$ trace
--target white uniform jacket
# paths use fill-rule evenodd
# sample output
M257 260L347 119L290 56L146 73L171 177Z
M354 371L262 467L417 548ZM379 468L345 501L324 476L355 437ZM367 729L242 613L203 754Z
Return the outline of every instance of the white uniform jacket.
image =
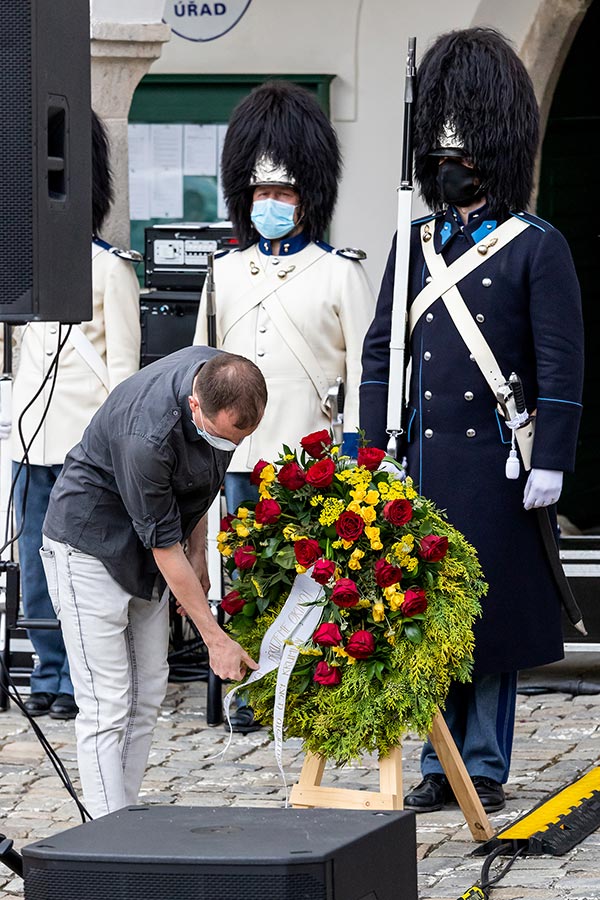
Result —
M243 251L232 251L216 258L214 268L216 300L217 342L220 349L244 356L255 362L264 374L268 391L268 402L263 420L258 428L234 454L228 471L239 472L250 471L259 459L275 460L284 443L297 448L304 435L330 426L330 419L323 407L323 398L305 367L306 356L301 347L308 345L327 384L332 387L340 375L345 384L344 433L354 433L358 423L358 390L361 374L361 350L364 337L374 315L375 299L361 262L342 255L323 242L310 243L300 234L281 241L279 257L271 255L271 242L265 239ZM205 344L207 340L206 295L204 290L200 306L194 344Z
M132 263L92 242L93 319L73 328L79 328L107 369L107 387L69 339L61 352L56 383L46 418L29 452L29 463L36 465L61 465L68 451L80 441L85 429L111 389L139 369L140 349L139 287ZM12 458L19 461L24 453L17 429L18 418L39 388L57 350L59 331L58 322L30 323L16 330L16 340L20 345L19 361L13 389L12 432ZM52 381L52 375L39 397L25 414L23 421L23 432L28 442L36 429L48 400ZM68 326L62 326L63 338Z

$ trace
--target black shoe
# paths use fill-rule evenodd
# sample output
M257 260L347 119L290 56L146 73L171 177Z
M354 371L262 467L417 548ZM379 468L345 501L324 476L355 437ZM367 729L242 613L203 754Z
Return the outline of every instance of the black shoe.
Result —
M49 714L52 719L62 719L66 720L75 718L79 711L78 707L74 699L73 695L66 693L59 693L50 707Z
M231 715L230 719L233 733L245 734L259 730L264 727L255 720L253 711L250 706L237 707L239 708ZM225 721L225 727L227 731L229 727Z
M411 791L404 797L404 808L419 813L432 812L442 809L445 804L453 800L454 796L446 776L440 773L431 773L424 776L423 780Z
M47 692L32 692L28 698L24 702L24 706L30 716L35 717L44 715L49 713L52 705L56 699L58 695Z
M505 796L502 784L483 776L473 776L472 781L483 807L486 812L494 812L502 809L506 806Z

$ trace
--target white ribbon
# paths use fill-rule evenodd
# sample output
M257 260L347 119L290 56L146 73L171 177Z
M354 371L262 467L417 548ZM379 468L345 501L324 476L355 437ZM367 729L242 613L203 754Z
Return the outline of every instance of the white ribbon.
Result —
M253 671L245 682L237 686L226 695L223 704L225 716L230 727L230 736L223 753L228 749L232 736L230 718L230 708L233 698L238 691L259 680L274 669L278 668L273 716L273 725L276 759L286 792L286 808L288 804L287 786L282 760L283 726L288 683L299 653L299 646L303 645L313 635L322 615L322 607L315 604L323 597L324 589L310 575L312 567L307 572L296 576L289 595L279 615L266 632L261 643L258 663L260 667Z

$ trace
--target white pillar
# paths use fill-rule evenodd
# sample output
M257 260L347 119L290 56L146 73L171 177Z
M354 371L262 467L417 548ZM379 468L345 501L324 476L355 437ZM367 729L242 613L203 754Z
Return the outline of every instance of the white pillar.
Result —
M128 178L128 146L127 133L128 115L133 94L139 82L162 52L162 46L170 37L170 27L159 20L165 1L140 0L137 4L131 0L126 4L112 0L93 1L91 24L91 58L92 104L95 111L104 121L109 132L111 143L111 157L115 191L115 201L102 233L106 239L123 248L129 248L130 234ZM115 15L118 6L127 6L125 16L135 19L138 10L141 16L143 12L153 20L144 24L137 18L134 22L104 20L99 16Z

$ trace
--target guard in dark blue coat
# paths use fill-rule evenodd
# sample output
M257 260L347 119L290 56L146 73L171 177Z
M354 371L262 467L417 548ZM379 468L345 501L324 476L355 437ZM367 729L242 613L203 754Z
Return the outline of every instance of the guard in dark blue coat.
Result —
M408 471L421 492L447 511L449 519L477 549L489 589L476 627L475 669L472 683L452 685L444 715L486 811L501 810L510 766L518 670L557 661L563 656L559 595L535 510L547 506L554 517L564 472L573 470L581 404L583 373L583 335L579 288L569 248L561 234L548 223L524 211L530 196L538 137L538 110L529 75L507 42L492 29L477 28L445 34L426 52L419 71L415 115L415 174L425 201L435 214L413 222L409 272L410 361L403 451L408 459ZM379 294L377 313L364 343L360 423L372 445L385 448L390 331L395 261L395 238ZM405 806L418 812L439 809L453 798L441 765L430 743L425 743L421 761L423 781L405 797ZM512 372L522 384L527 413L498 401L509 393Z

